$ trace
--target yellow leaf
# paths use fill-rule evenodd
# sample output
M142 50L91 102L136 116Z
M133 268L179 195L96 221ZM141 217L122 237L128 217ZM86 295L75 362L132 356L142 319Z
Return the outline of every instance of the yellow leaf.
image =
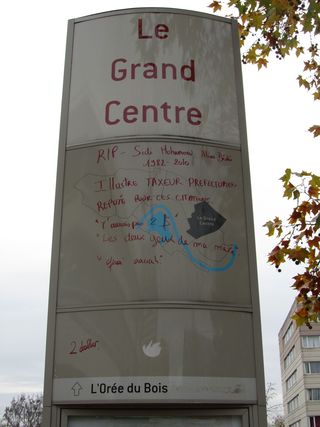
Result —
M245 59L250 63L256 63L257 59L256 49L255 46L251 46L251 48L250 48L245 56Z
M308 316L304 317L305 316L300 316L299 314L295 313L292 317L292 318L296 323L297 327L301 326L305 324L308 318Z
M303 86L308 90L310 90L311 86L309 82L300 75L297 78L299 82L299 85L300 87Z
M285 174L279 179L285 183L283 184L287 184L288 183L290 179L292 174L292 170L289 168L288 167L285 171Z
M314 100L320 100L320 91L318 91L316 92L313 93Z
M302 54L304 53L304 49L303 47L300 47L296 48L296 56L299 57L301 53Z
M269 222L266 222L263 226L268 228L268 232L267 234L268 236L272 236L274 234L275 228L274 223L271 221L267 221Z

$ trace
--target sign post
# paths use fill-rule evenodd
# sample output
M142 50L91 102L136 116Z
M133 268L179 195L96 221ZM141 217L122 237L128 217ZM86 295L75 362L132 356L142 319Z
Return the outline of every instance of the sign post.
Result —
M175 426L181 418L184 426L199 416L203 426L265 426L265 402L259 309L248 160L237 29L237 24L230 20L193 12L171 9L133 9L95 15L69 21L60 142L49 309L45 387L45 419L48 426L109 426L110 411L117 418L129 404L141 410L140 422L135 424L130 413L118 425L140 425L152 418L159 425ZM86 421L95 407L102 411L100 421ZM172 413L163 425L164 408L181 409ZM78 408L79 412L67 412L71 408Z

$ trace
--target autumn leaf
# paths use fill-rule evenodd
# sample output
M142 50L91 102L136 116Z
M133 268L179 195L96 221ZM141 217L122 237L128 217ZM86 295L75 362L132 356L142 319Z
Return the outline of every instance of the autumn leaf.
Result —
M274 235L275 227L273 221L269 221L267 222L263 225L263 226L268 228L268 232L267 234L268 236L272 236Z
M308 315L308 311L303 307L301 308L300 309L296 311L296 314L300 317L307 317Z
M268 258L268 262L275 265L277 269L284 261L285 263L285 251L280 248L280 246L276 246L269 255Z
M309 132L313 133L314 138L315 137L318 137L320 134L320 126L316 125L313 126L308 129L309 131Z
M285 174L279 179L284 182L284 185L286 185L289 181L291 177L292 172L291 169L287 168L285 171Z
M295 190L295 189L294 185L290 182L285 186L285 190L283 194L283 197L287 197L289 199L291 198Z
M300 195L301 194L299 190L295 189L293 192L294 199L299 199Z
M311 186L315 186L320 187L320 176L319 176L312 174L311 177L311 181L310 179L309 183Z
M267 67L268 62L267 60L263 58L259 58L259 59L257 62L258 68L259 70L263 67L261 66Z
M300 47L297 47L296 50L296 56L298 57L302 54L304 53L304 49L301 45Z
M315 197L316 199L319 195L319 193L320 189L318 187L310 186L308 190L308 193L310 197Z
M295 208L292 213L290 217L289 218L289 224L296 224L299 219L300 219L302 215L301 212L300 212Z
M295 313L292 317L292 319L297 323L295 324L299 327L305 324L306 323L306 319L308 319L308 316L301 316L297 313Z
M299 207L297 208L304 216L312 211L312 206L310 202L306 200L301 202Z
M308 90L312 89L311 88L311 86L309 82L300 75L297 78L300 87L302 86L306 88Z
M298 246L294 249L292 249L291 254L291 256L299 262L304 262L308 256L309 254L309 252L305 249L301 247Z
M222 9L222 6L220 2L218 1L213 1L208 7L213 9L213 12L216 12Z
M281 241L281 243L284 248L288 248L290 243L290 240L285 239Z

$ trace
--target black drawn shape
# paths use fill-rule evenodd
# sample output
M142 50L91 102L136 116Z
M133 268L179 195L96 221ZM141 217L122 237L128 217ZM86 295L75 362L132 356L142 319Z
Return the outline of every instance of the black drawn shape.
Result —
M194 211L191 216L188 220L190 228L187 232L193 237L197 239L208 234L213 233L220 229L223 225L225 223L226 219L205 201L199 203L194 205Z

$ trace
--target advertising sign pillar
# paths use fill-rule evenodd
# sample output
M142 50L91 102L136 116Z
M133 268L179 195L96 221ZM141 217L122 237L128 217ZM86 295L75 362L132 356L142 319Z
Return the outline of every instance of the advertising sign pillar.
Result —
M144 425L189 426L265 426L265 403L259 307L249 173L237 25L231 20L189 11L156 8L115 11L72 20L69 24L60 142L49 309L45 387L45 419L48 426L95 427Z

